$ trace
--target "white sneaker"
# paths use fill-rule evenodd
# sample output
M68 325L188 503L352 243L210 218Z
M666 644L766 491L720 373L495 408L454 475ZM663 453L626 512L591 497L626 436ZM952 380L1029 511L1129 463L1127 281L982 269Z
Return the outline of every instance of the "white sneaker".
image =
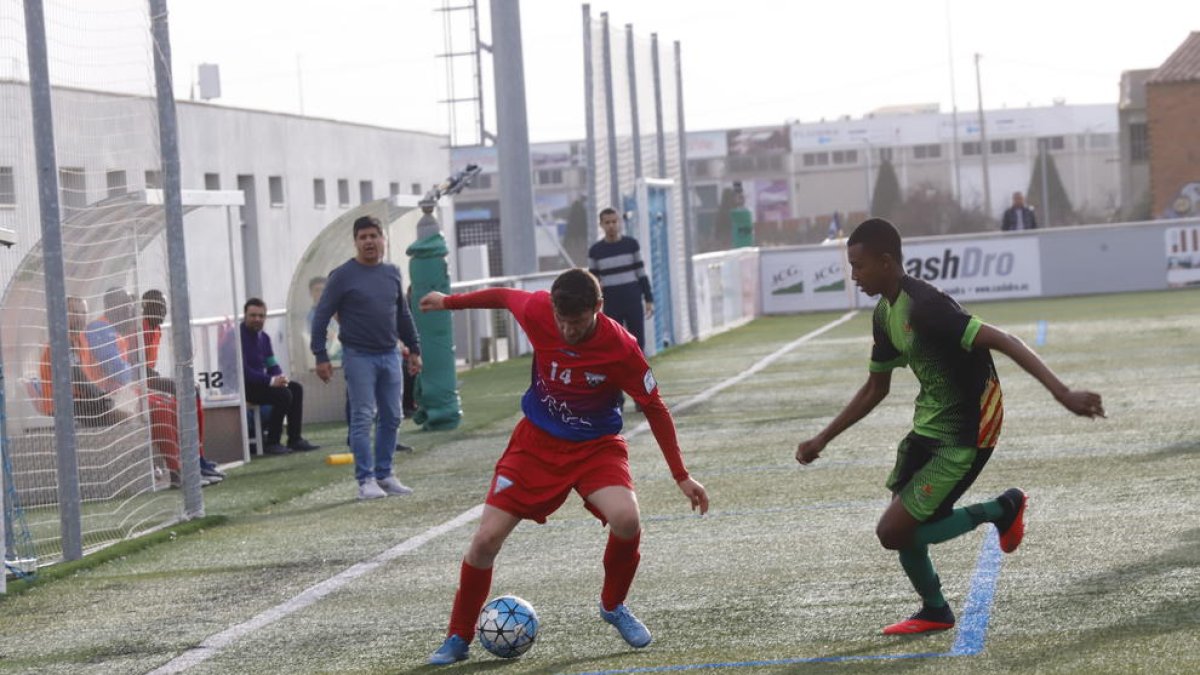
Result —
M387 477L376 481L378 487L384 493L389 496L403 496L413 494L413 489L404 485L392 475Z
M372 500L386 497L387 493L374 481L369 479L359 484L357 500Z

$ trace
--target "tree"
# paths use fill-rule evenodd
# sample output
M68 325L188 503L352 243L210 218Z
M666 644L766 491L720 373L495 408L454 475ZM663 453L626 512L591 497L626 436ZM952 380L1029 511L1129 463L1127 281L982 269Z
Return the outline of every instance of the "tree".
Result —
M711 240L705 243L704 252L729 249L732 238L732 227L731 212L737 205L733 188L724 188L722 194L715 221Z
M903 202L894 212L892 221L905 236L939 235L956 233L986 231L993 228L990 220L981 209L965 210L949 191L938 187L931 183L924 183L911 189Z
M870 216L893 220L902 204L903 200L897 176L890 160L885 159L881 164L877 175L871 203L871 211Z
M1075 223L1075 214L1057 168L1053 155L1049 154L1043 145L1039 150L1026 194L1029 205L1035 209L1039 227L1068 225ZM1043 181L1042 175L1044 165L1047 179Z
M578 197L571 205L567 217L567 224L563 242L563 246L577 266L586 266L587 261L589 215L586 209L586 200L582 197Z

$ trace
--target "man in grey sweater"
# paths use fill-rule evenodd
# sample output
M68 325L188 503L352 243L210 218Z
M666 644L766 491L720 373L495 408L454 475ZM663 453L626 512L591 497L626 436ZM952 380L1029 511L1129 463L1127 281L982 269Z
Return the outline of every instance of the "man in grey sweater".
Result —
M410 350L407 367L413 375L421 371L420 342L405 298L403 281L399 267L382 260L386 242L380 221L369 215L355 220L353 228L356 256L332 271L313 315L311 349L317 360L317 375L327 383L334 373L327 351L326 337L329 320L336 314L340 325L339 338L343 348L342 361L350 407L350 446L355 459L355 472L360 500L411 494L412 490L393 476L392 465L398 429L402 419L403 374L398 340L402 340ZM371 425L375 423L374 447L372 452Z

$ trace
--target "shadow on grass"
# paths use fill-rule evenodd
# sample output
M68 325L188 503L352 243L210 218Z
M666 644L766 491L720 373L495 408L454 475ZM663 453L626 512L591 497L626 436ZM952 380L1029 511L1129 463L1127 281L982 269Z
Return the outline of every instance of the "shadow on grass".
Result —
M1165 460L1178 458L1184 456L1200 454L1200 440L1196 440L1173 444L1165 447L1146 455L1146 459L1153 460Z
M1056 645L1051 654L1029 654L1008 664L1017 669L1057 669L1056 665L1070 669L1094 656L1111 650L1114 642L1135 641L1178 633L1193 636L1200 628L1200 607L1193 596L1161 600L1155 604L1127 605L1122 607L1121 618L1113 624L1079 631L1072 642ZM1076 595L1092 598L1095 603L1108 602L1109 596L1125 592L1130 584L1152 577L1162 578L1161 584L1171 584L1175 572L1189 570L1200 573L1200 527L1183 532L1179 546L1141 561L1076 581ZM1129 655L1131 669L1136 670L1136 655Z

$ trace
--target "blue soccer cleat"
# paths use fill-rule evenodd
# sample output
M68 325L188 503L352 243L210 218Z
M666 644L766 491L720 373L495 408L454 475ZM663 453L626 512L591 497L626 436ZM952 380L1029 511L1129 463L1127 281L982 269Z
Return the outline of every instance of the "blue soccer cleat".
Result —
M446 639L441 647L430 656L428 661L430 665L448 665L468 659L469 644L457 635L450 635Z
M650 632L642 622L630 612L624 604L619 604L611 611L605 610L601 602L600 607L600 614L603 619L617 629L623 639L632 647L641 649L649 645L653 639Z

